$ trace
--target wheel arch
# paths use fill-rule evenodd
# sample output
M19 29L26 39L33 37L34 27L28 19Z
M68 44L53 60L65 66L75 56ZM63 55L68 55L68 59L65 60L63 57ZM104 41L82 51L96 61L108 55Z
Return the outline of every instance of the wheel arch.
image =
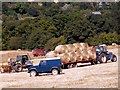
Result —
M37 69L33 68L34 69L31 69L27 72L30 73L32 71L36 71L38 73Z
M60 71L58 67L52 67L50 71L52 72L53 69L58 69L56 70Z

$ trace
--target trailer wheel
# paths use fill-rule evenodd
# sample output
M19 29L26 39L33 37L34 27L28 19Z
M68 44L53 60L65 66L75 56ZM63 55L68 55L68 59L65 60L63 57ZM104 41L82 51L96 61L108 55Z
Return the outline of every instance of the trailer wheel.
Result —
M103 52L100 56L99 61L101 63L107 63L107 58L105 54Z
M117 60L117 59L116 55L113 55L113 58L111 60L112 62L116 62Z
M77 63L74 63L72 66L72 68L77 67Z

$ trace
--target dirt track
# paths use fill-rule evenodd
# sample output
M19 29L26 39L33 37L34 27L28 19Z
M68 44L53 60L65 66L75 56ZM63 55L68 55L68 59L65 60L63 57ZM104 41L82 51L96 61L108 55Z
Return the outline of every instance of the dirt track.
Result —
M46 74L40 75L36 77L29 77L29 74L27 72L13 73L4 73L0 74L0 88L54 88L52 87L57 88L118 88L118 61L116 62L109 62L104 64L90 65L90 63L83 64L79 64L78 67L69 69L64 69L60 75L54 76L50 74ZM118 53L118 49L111 49L110 52L111 50L117 55ZM120 59L120 56L119 57Z

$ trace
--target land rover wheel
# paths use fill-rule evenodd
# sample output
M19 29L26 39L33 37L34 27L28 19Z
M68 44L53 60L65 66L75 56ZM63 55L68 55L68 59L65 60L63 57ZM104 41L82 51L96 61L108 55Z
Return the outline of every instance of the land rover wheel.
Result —
M35 70L31 70L33 71L30 71L30 77L34 77L37 76L37 72Z
M100 55L99 62L102 63L107 63L107 58L105 54L104 53Z
M113 55L113 58L111 60L112 62L116 62L117 60L117 59L116 55Z
M57 75L59 73L57 69L52 69L52 73L53 75Z

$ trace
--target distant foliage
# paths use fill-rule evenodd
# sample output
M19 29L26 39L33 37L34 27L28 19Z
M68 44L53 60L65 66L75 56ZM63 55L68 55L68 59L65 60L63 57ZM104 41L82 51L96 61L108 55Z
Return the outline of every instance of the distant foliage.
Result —
M66 44L66 38L63 36L61 36L57 38L52 38L49 40L47 42L45 46L47 48L50 50L54 50L56 46Z
M115 43L120 44L120 35L119 37L120 31L120 2L116 2L116 3L112 2L108 3L103 3L102 5L104 6L99 6L99 3L95 2L94 3L80 2L61 2L57 3L49 2L36 2L32 3L28 2L3 2L2 5L2 22L3 20L2 27L2 48L3 50L12 49L19 49L17 48L25 49L29 49L31 50L35 48L42 48L40 49L47 48L53 50L57 45L61 44L65 44L79 42L86 42L91 45L96 44L102 43L109 44ZM92 12L97 12L101 12L101 14L92 14Z
M94 36L93 38L88 38L86 41L90 43L90 45L97 44L104 44L102 43L106 44L109 44L110 46L113 42L116 43L120 44L119 41L120 43L120 36L116 33L102 33L102 34Z

